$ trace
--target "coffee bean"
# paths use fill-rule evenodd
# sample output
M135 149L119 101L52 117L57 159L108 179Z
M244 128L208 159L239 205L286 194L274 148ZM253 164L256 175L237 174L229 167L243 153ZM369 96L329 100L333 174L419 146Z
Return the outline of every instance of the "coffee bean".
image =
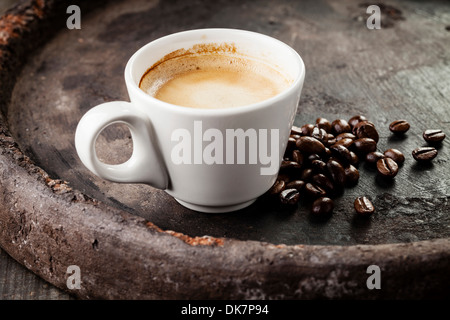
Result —
M321 173L320 173L313 176L312 179L313 184L320 187L326 191L329 194L333 193L334 189L334 186L332 182L328 177Z
M303 154L298 150L293 150L292 155L292 161L294 161L298 163L299 165L303 165L304 157L303 159Z
M400 133L402 134L406 132L410 129L410 125L407 121L402 119L403 120L396 120L391 123L390 122L389 129L390 131L397 134Z
M363 216L367 216L372 214L375 210L375 209L372 203L367 197L363 196L364 197L359 197L355 199L354 203L354 207L357 213Z
M322 142L312 137L306 136L302 136L301 138L297 140L296 145L298 149L302 152L309 154L320 154L324 152L325 151L325 147Z
M324 142L327 140L327 133L325 130L318 127L314 127L312 131L310 136L314 138L315 138L323 143Z
M332 132L336 135L347 132L351 132L351 128L347 121L343 119L337 119L332 122Z
M314 201L311 208L311 212L315 215L323 216L325 215L329 215L333 212L334 208L334 204L333 200L327 197L320 197Z
M396 162L390 158L384 157L386 158L380 159L376 162L378 172L382 175L382 176L392 178L396 176L398 172L398 166Z
M423 137L425 140L426 141L432 143L440 142L444 140L446 136L444 132L442 130L436 129L428 129L423 132Z
M326 195L326 191L322 188L311 183L306 183L305 188L306 189L304 189L309 198L311 198L315 199Z
M289 161L283 160L281 163L280 167L280 171L284 171L293 172L294 170L298 170L301 169L302 166L299 164L297 162L288 160Z
M356 136L358 138L370 138L376 141L377 143L379 140L379 136L378 132L373 123L372 123L368 121L362 121L364 122L360 122L353 128L354 132L353 132Z
M437 156L438 152L434 147L421 147L413 150L412 154L414 159L417 161L422 162L430 161L434 159Z
M297 126L293 126L291 127L291 131L290 135L297 135L301 136L302 134L302 128L301 128Z
M345 132L343 133L342 133L337 136L336 135L336 140L339 141L342 139L348 139L355 140L356 138L357 137L353 134L349 132Z
M349 138L344 138L340 140L335 143L334 145L341 145L347 148L351 148L349 147L353 144L354 140Z
M400 150L392 148L387 150L384 153L385 156L392 159L393 160L398 164L402 164L405 160L405 158L403 154Z
M354 166L358 166L359 164L359 158L356 153L355 153L352 151L350 151L351 159L350 164Z
M324 118L321 117L316 119L316 124L318 128L324 129L327 133L331 132L332 126L331 122L325 118Z
M352 155L351 155L349 150L343 145L336 144L332 146L331 145L330 149L333 155L340 160L339 162L346 165L350 163L352 160Z
M343 166L338 162L333 160L329 160L327 163L327 168L329 175L331 178L335 186L335 190L337 191L341 191L345 184L345 171Z
M292 180L294 181L290 181L286 186L286 189L295 189L300 192L301 191L302 191L305 185L305 182L302 180Z
M367 163L372 164L376 164L379 159L381 159L385 158L385 155L382 153L378 151L373 151L375 152L371 152L367 153L366 158L365 158Z
M269 190L269 194L274 195L281 193L284 189L285 191L286 184L284 180L277 180L272 186Z
M296 139L292 137L289 137L286 149L284 154L284 158L291 158L291 155L293 151L296 147Z
M357 138L357 131L359 127L366 123L367 123L372 126L375 127L374 123L372 123L372 122L368 120L363 120L365 121L361 121L355 124L352 128L352 129L351 133L355 135Z
M326 163L324 161L320 160L314 160L311 162L311 166L314 171L318 173L321 173L325 172L326 168Z
M360 175L358 169L352 165L350 165L344 169L345 171L345 185L348 187L354 186L358 183Z
M299 202L300 195L299 191L293 188L291 189L287 189L283 190L280 194L280 199L282 204L293 205Z
M311 180L312 176L313 176L314 172L312 168L307 168L303 169L299 176L300 179L306 182Z
M376 151L377 147L377 142L374 140L370 138L360 138L356 140L355 140L353 144L353 146L357 152L365 154Z
M355 115L357 116L353 116L348 122L352 128L356 126L359 122L367 121L368 120L365 116L359 115Z
M301 127L301 132L303 136L310 136L314 127L314 125L310 124L306 124Z
M325 146L328 147L329 147L337 142L333 135L329 135L333 137L329 138L331 137L327 137L326 141L324 143Z

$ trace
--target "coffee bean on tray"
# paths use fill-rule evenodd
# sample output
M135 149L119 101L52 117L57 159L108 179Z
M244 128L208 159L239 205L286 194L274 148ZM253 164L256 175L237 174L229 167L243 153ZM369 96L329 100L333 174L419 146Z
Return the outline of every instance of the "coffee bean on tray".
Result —
M333 212L334 208L334 204L333 200L327 197L320 197L314 201L311 207L311 212L315 215L322 216L326 215L330 215Z
M396 162L390 158L385 157L377 161L376 166L377 164L377 169L378 171L382 176L392 178L396 176L398 172L398 166Z
M293 188L291 189L287 189L283 190L280 194L280 197L281 203L289 205L293 205L299 202L300 194L298 190Z
M374 140L378 143L379 139L379 135L377 129L376 129L374 124L368 121L362 121L364 122L359 122L353 129L353 133L355 134L357 138L370 138Z
M353 116L348 122L352 128L356 126L359 122L367 121L368 120L365 116L361 115L355 115L357 116Z
M337 119L332 122L332 132L336 135L347 132L351 132L351 128L347 121L343 119Z
M425 141L433 143L438 142L440 142L444 140L446 136L444 132L442 130L436 129L428 129L423 132L423 137Z
M389 130L394 133L400 133L402 134L406 132L410 129L410 125L407 121L402 119L403 120L396 120L389 124Z
M307 136L303 136L297 140L296 145L298 149L302 152L309 154L320 154L324 152L325 151L325 147L322 142L312 137Z
M392 148L387 150L384 153L385 156L390 158L396 162L398 164L402 164L405 160L405 158L403 154L400 150Z
M370 164L376 164L376 162L380 159L385 158L385 155L382 153L378 151L372 151L374 152L369 152L366 156L366 162Z
M375 210L375 209L372 203L367 197L363 196L364 197L359 197L355 199L354 203L354 207L357 213L363 216L367 216L372 214Z
M413 157L416 161L423 162L431 161L432 160L437 156L438 152L434 147L422 147L414 149L412 153Z

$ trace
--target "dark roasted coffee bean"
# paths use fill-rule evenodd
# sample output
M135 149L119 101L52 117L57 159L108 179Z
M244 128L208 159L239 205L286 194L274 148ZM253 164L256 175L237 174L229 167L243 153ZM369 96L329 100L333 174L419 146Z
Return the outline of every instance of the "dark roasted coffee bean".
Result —
M320 117L322 118L316 118L316 123L317 127L318 127L325 130L327 133L331 132L332 126L331 122L328 119Z
M335 143L334 145L341 145L347 148L351 148L349 147L353 144L354 140L349 138L344 138L340 140Z
M293 150L292 155L292 161L294 161L298 163L299 165L303 165L304 157L303 159L303 154L298 150Z
M326 163L324 161L320 160L313 160L311 163L311 167L314 171L318 173L322 173L325 172L326 168Z
M301 136L302 135L295 134L291 134L290 137L295 138L293 139L298 140Z
M292 137L289 137L287 145L284 156L284 158L291 158L291 155L293 151L296 147L296 139Z
M350 164L350 163L352 160L352 155L351 155L349 150L343 145L336 144L332 146L331 145L330 149L332 153L335 157L339 159L342 164Z
M359 122L365 121L369 120L364 116L360 115L355 115L357 116L353 116L351 119L350 118L348 122L352 128L356 126Z
M376 164L379 159L385 158L385 155L382 153L378 151L374 151L367 154L365 160L366 158L366 162L370 164Z
M412 154L414 159L417 161L422 162L430 161L434 159L437 156L438 152L434 147L421 147L413 150Z
M398 164L402 164L405 160L405 156L404 155L401 151L397 149L392 148L387 150L384 153L385 156L392 159L393 160Z
M356 153L355 153L352 151L350 151L351 159L350 164L356 167L357 166L359 165L359 158Z
M286 186L286 184L284 180L277 180L272 186L269 191L269 194L274 195L281 193L285 188Z
M375 210L375 209L372 203L367 197L363 196L364 197L359 197L355 199L354 203L354 207L357 213L363 216L368 216L372 214Z
M317 154L312 154L308 155L308 159L307 157L309 163L312 163L312 161L317 160L321 160L321 156Z
M297 135L301 136L302 134L302 129L300 127L296 126L292 126L291 129L291 131L290 135Z
M385 158L378 160L376 164L377 165L377 169L378 171L382 176L392 178L396 176L398 172L398 166L396 162L390 158L385 157Z
M305 184L306 183L302 180L292 180L294 181L290 181L286 186L286 189L295 189L299 191L300 191L304 188Z
M334 204L333 200L327 197L320 197L314 201L311 208L311 212L315 215L321 216L328 215L332 214L332 213L334 209Z
M321 154L325 151L325 147L322 142L314 138L307 136L302 136L301 138L297 140L296 145L299 150L304 153L311 154Z
M333 193L334 189L334 186L332 182L328 177L321 173L317 174L312 177L312 183L317 186L321 187L323 189L329 194Z
M303 136L310 136L314 127L314 125L310 124L306 124L301 127L301 131Z
M304 189L309 198L315 199L319 197L322 197L326 195L326 191L322 188L311 183L306 183L305 188L306 189Z
M314 173L313 169L311 168L306 168L304 169L303 169L299 176L300 179L306 182L310 181Z
M332 122L332 133L334 133L336 135L347 132L351 132L351 128L347 121L343 119L337 119Z
M356 140L355 140L353 144L353 146L357 152L365 154L376 151L377 147L377 142L374 140L370 138L360 138Z
M423 133L423 137L425 140L426 141L432 143L440 142L444 140L446 136L444 132L442 130L436 129L428 129L430 130L425 130Z
M362 121L361 121L357 123L356 124L356 125L352 127L352 131L351 132L357 137L355 138L359 138L357 136L357 131L360 126L363 126L363 124L367 123L372 126L375 127L374 123L370 121L366 120Z
M389 130L394 133L403 133L407 132L410 128L410 124L405 120L401 119L403 120L396 120L392 122L389 126Z
M296 170L302 169L301 168L302 166L296 162L294 161L288 161L284 160L281 162L280 169L283 173L283 171L289 172L293 172Z
M379 141L379 135L377 130L373 124L374 123L372 123L368 121L358 123L355 127L356 132L353 133L355 134L357 138L370 138L377 142Z
M327 147L326 146L325 151L322 157L324 160L329 158L332 154L331 150Z
M311 133L311 137L315 138L323 143L324 142L327 140L327 133L325 130L318 127L314 127Z
M358 170L355 166L351 165L349 165L349 166L345 168L345 185L348 187L354 186L358 183L360 175Z
M291 188L293 189L287 189L283 190L280 194L280 197L281 203L289 205L293 205L298 203L300 196L299 192L297 189Z
M290 136L288 139L287 149L293 150L296 146L296 140L298 139L294 138L296 137Z
M355 140L356 138L357 137L353 134L349 132L345 132L343 133L342 133L337 136L336 135L336 140L339 141L342 139L348 139Z
M337 191L341 191L345 184L345 171L343 166L338 162L333 160L329 160L327 163L327 168L329 175L331 178L335 186L335 190Z

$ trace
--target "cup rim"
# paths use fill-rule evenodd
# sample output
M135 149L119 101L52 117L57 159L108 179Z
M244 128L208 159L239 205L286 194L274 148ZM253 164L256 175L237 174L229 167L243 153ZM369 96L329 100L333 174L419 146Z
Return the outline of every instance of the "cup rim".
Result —
M247 30L227 28L205 28L197 29L187 30L170 34L154 40L143 46L134 53L128 61L124 71L125 81L129 90L132 90L134 94L154 105L166 108L178 113L189 115L201 115L220 116L245 113L270 106L275 102L283 99L292 94L298 88L299 84L305 78L305 66L303 60L296 50L287 44L280 40L264 34ZM147 48L154 45L159 42L165 41L168 38L185 34L194 33L217 32L217 31L249 34L253 36L262 37L279 44L292 52L294 56L298 59L300 71L290 86L278 94L269 98L255 103L229 108L194 108L168 103L155 98L143 91L134 80L132 74L133 65L138 56L142 54Z

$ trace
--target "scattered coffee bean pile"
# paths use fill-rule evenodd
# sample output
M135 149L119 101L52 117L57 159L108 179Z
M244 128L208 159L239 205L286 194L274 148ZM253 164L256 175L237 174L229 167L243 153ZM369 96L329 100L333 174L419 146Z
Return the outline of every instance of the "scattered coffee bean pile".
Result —
M360 162L364 161L375 168L380 176L386 179L394 178L405 160L405 156L401 151L392 148L381 152L377 150L379 135L375 125L364 116L358 114L347 121L343 119L337 119L331 122L325 118L317 118L315 124L306 124L301 127L293 126L291 132L288 143L276 182L268 192L269 196L279 201L284 205L296 205L302 197L311 203L311 212L316 215L330 215L334 209L333 198L343 193L345 188L355 186L358 182L360 177L358 167ZM430 161L436 157L438 152L434 146L419 147L411 152L414 159L421 162ZM368 197L362 196L355 199L354 204L355 211L362 216L369 216L376 210ZM445 134L440 130L424 130L423 139L430 144L439 143L445 139ZM405 120L396 120L391 123L389 128L392 133L398 135L405 134L410 128L410 124Z

